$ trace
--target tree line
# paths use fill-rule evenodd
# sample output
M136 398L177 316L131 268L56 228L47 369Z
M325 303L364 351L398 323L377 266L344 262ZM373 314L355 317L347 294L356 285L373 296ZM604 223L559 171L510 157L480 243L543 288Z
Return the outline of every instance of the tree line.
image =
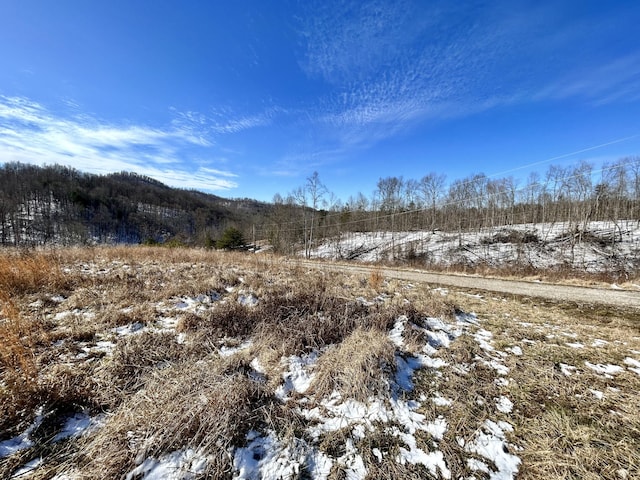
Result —
M57 165L42 167L17 163L4 164L0 168L0 245L44 245L51 244L173 242L190 245L215 246L228 228L233 227L250 243L256 240L268 242L276 251L309 255L314 248L327 239L338 239L346 232L391 232L421 230L467 232L508 225L566 222L579 242L590 221L601 220L610 221L615 225L622 219L640 221L640 157L628 157L595 168L593 164L584 161L570 166L550 165L544 173L531 173L524 181L511 177L491 177L479 172L449 182L444 175L432 171L417 179L392 176L379 179L373 192L369 196L360 192L343 201L335 197L315 172L299 187L285 195L276 194L270 204L248 199L227 199L196 191L171 188L151 178L128 172L105 175L94 175Z
M285 196L278 194L274 196L272 213L260 229L260 235L267 237L276 249L288 253L303 250L307 256L320 239L337 238L344 232L434 230L466 232L517 224L568 223L568 229L576 232L576 240L580 241L590 221L610 221L615 227L621 219L640 221L640 157L626 157L597 168L586 160L570 166L550 165L544 174L533 172L523 181L512 176L497 178L478 173L448 183L446 176L435 172L428 173L418 180L394 176L379 178L375 189L370 196L360 193L350 196L345 203L337 199L320 180L318 173L314 172L303 185Z

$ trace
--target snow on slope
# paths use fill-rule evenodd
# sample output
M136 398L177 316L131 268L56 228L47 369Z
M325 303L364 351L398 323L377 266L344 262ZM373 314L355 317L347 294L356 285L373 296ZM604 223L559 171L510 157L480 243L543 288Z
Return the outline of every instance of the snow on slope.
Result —
M598 272L611 268L638 269L640 264L640 221L623 220L615 224L608 222L591 222L582 234L575 231L576 226L565 223L533 224L521 224L504 227L485 229L479 232L408 231L396 232L343 232L340 237L327 240L311 252L311 257L333 259L349 259L371 262L411 256L422 259L425 263L446 266L454 264L501 266L516 263L542 269L566 265L592 272ZM509 242L510 237L517 237L518 233L525 240L520 242Z

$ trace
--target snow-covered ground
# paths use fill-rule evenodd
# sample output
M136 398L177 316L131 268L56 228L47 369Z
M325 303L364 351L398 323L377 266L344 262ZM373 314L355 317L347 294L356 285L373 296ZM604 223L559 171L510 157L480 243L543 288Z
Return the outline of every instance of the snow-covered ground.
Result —
M498 267L517 264L538 269L545 269L563 266L590 272L614 271L635 272L640 268L640 221L622 220L614 224L610 222L590 222L585 229L564 223L534 224L521 224L470 232L419 231L405 232L343 232L340 237L326 240L323 244L312 250L311 256L317 258L358 260L368 262L397 259L416 258L428 265L448 266L458 264ZM519 237L523 241L517 242L512 240Z

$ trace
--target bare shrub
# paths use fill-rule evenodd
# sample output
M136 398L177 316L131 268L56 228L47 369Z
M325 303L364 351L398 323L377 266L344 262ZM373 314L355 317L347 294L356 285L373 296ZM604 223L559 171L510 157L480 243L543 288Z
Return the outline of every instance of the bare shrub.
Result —
M183 328L194 331L201 331L210 337L214 338L225 337L247 337L253 330L258 320L259 313L264 309L254 309L241 304L238 302L228 301L230 302L219 303L213 308L207 312L201 315L199 319L191 316L185 318Z
M33 410L37 404L35 394L38 390L38 367L34 351L35 346L39 332L21 316L16 306L6 293L0 291L0 299L2 307L0 311L0 355L0 425L0 431L10 428L22 427L25 421L30 421Z
M523 244L534 243L540 243L540 239L535 231L523 231L512 229L504 229L497 232L489 237L484 237L479 241L483 245L489 245L501 243Z
M261 319L255 328L254 335L264 344L278 351L280 355L299 355L312 349L339 343L359 327L385 330L393 324L395 316L393 312L383 312L379 306L370 306L329 295L320 298L313 292L299 292L291 298L275 299L263 308Z

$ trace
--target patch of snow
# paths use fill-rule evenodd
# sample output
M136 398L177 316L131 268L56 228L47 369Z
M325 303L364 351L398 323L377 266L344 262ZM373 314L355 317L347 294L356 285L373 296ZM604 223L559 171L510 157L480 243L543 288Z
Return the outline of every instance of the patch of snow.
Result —
M249 340L244 342L238 346L234 347L230 347L223 345L220 347L218 352L221 357L228 357L233 355L239 352L250 348L253 344L251 340Z
M439 478L438 469L442 478L451 479L451 473L444 460L443 452L439 451L426 453L421 449L417 447L415 436L405 434L396 429L395 434L405 443L408 448L400 447L398 455L395 460L402 465L409 463L413 465L420 464L425 466L432 476Z
M617 365L609 364L603 365L605 364L593 364L585 360L585 365L592 370L599 374L603 375L607 378L613 378L612 375L618 374L624 371L623 367Z
M483 299L483 296L479 294L471 294L464 292L460 292L461 295L466 296L472 298L479 299Z
M152 458L148 458L126 475L126 480L140 479L143 480L189 480L197 478L204 474L208 463L205 455L192 449L185 449L172 452L157 459Z
M435 396L431 399L433 403L437 406L443 407L447 407L452 405L452 400L442 397L440 393L436 392Z
M257 305L259 302L258 298L253 294L251 293L249 294L240 294L238 297L238 301L241 305L249 307L253 307Z
M493 351L494 347L490 344L493 334L485 329L480 329L473 336L477 343L479 344L480 348L486 351Z
M489 466L484 462L477 459L471 458L467 460L467 466L473 471L478 471L489 474L490 472Z
M288 395L291 391L295 391L299 393L303 393L307 391L313 379L313 374L310 372L318 361L319 355L319 351L315 351L299 356L291 356L283 359L281 363L288 368L281 374L285 383L276 389L275 395L281 400L286 400Z
M580 349L584 348L584 345L576 342L577 343L565 343L566 346L576 349Z
M432 422L426 425L425 430L432 436L434 440L438 441L442 440L447 430L448 426L447 422L445 418L440 416Z
M639 375L640 375L640 361L634 359L632 358L628 357L624 359L624 364L629 366L628 369L633 372Z
M404 343L403 335L407 318L407 317L403 315L397 319L393 329L389 333L388 335L393 344L399 347L403 347Z
M54 437L53 441L56 442L69 438L79 436L89 432L97 428L102 425L103 420L102 416L92 418L87 414L83 412L78 412L67 419L61 431Z
M569 365L562 363L559 364L562 373L566 376L570 376L575 373L577 373L577 367Z
M156 322L158 326L161 331L170 331L175 330L178 322L178 318L172 317L163 316L158 318Z
M490 479L501 480L514 479L518 471L521 461L518 456L508 453L508 445L506 439L505 432L512 432L513 428L508 422L494 422L490 420L486 420L483 424L482 429L476 432L474 440L466 445L465 450L470 453L474 453L488 460L493 463L497 469L496 471L489 470Z
M507 414L512 412L513 408L513 404L511 400L505 396L500 396L500 397L496 399L496 406L497 410L503 413Z
M414 384L413 386L412 378L415 370L422 368L423 364L420 358L411 356L404 357L396 353L396 367L395 382L402 390L409 391L413 390Z
M447 362L439 358L433 358L429 356L419 354L417 357L420 361L423 368L439 369L445 366L450 365Z
M257 372L261 374L265 374L266 372L264 368L257 357L251 361L250 366Z
M571 332L561 332L561 336L562 334L563 336L575 339L578 337L577 333Z
M637 368L640 368L640 361L634 359L629 357L628 357L624 359L624 364Z
M413 434L418 430L427 431L427 426L424 421L426 417L416 411L420 406L419 402L390 399L390 409L382 399L371 398L367 404L351 399L343 400L339 392L334 392L330 398L322 400L321 407L316 407L312 409L302 409L298 412L309 420L315 420L317 424L310 426L307 430L311 437L317 439L325 433L356 425L364 425L367 431L375 431L374 423L389 423L393 421L403 426L408 433Z
M601 400L605 397L604 396L603 392L597 390L591 389L588 390L593 394L596 399Z
M377 459L379 463L382 462L383 458L383 453L377 448L373 448L371 451L372 453Z
M499 387L506 387L510 384L509 380L503 377L499 377L494 380L494 383Z
M522 356L523 354L522 348L518 346L514 346L506 349L505 350L512 353L513 355L518 356Z
M20 478L37 469L43 462L43 458L39 457L30 461L21 467L15 470L9 479Z
M40 426L44 418L43 413L43 407L39 407L36 413L36 417L33 423L21 434L13 438L0 442L0 459L11 455L18 451L32 447L33 443L30 437L31 433Z
M486 366L495 370L498 375L504 376L508 375L509 371L510 371L508 367L502 364L500 360L493 358L489 360L476 356L474 360Z
M345 454L338 459L338 463L345 468L345 476L347 480L365 480L367 473L362 456L358 453L356 448L355 448L351 439L347 439L345 443Z
M428 342L430 346L436 349L441 348L448 348L450 345L450 339L449 334L443 331L439 331L433 332L427 331L426 333L428 338Z
M469 324L474 325L479 325L479 322L475 313L471 312L472 313L457 313L456 316L456 321L461 325L465 326Z
M595 339L591 345L593 347L602 347L608 344L610 342L603 340L599 339Z
M305 464L306 452L305 443L301 440L294 438L290 444L281 443L274 431L268 431L266 436L260 436L259 432L252 431L247 436L248 443L246 447L237 448L234 453L234 467L238 473L234 478L241 480L275 480L289 478L295 478L299 475L301 466Z
M144 329L144 325L140 322L136 322L115 328L111 330L118 335L123 336L132 334L139 333Z
M363 297L358 297L354 300L358 303L365 306L373 306L375 302L371 302L367 300Z

